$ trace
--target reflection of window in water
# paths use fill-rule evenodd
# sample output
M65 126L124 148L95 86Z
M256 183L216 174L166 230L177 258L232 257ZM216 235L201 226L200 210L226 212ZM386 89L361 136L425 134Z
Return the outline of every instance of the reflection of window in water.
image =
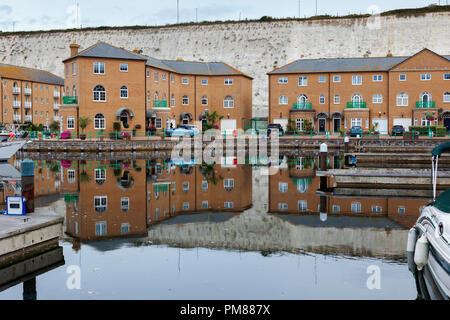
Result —
M159 198L159 192L155 192L155 200L158 200Z
M172 214L175 214L175 205L173 205L172 208Z
M307 201L305 200L299 200L298 203L298 211L301 212L307 211Z
M157 175L161 175L162 173L162 169L161 165L158 164L156 167L156 173Z
M300 157L296 159L296 170L304 170L303 161L303 157Z
M77 235L78 235L78 222L75 222L74 227L74 234Z
M208 207L208 201L203 201L202 203L202 207L203 209L207 209Z
M67 175L68 173L68 183L75 183L75 170L68 170Z
M159 219L159 208L156 208L155 211L155 220L158 221Z
M406 210L405 207L398 207L398 214L405 214Z
M97 222L95 226L95 235L98 236L105 236L107 233L107 223L105 222Z
M285 183L280 182L279 185L279 192L284 193L286 193L288 190L288 185L289 184Z
M189 182L184 182L183 185L183 192L188 192L189 190Z
M189 202L184 202L183 205L183 210L189 210Z
M304 179L299 179L295 182L297 182L297 189L299 193L306 193L308 191L309 181L310 180Z
M279 203L278 205L278 209L281 211L287 210L288 208L288 204L286 203Z
M382 213L383 210L381 206L372 206L372 213Z
M165 207L163 214L164 217L168 216L167 215L167 210Z
M207 191L208 189L208 182L206 181L202 181L202 189L203 191Z
M234 207L234 203L232 202L225 202L224 205L224 207L228 209L232 209Z
M128 211L129 209L129 199L128 197L125 197L121 198L121 207L122 211Z
M333 213L339 213L340 211L340 206L338 205L333 205L332 209Z
M361 211L361 203L357 202L358 203L352 203L351 206L351 211L354 213L360 213Z
M103 169L95 169L95 182L100 185L102 185L106 180L106 171Z
M95 211L101 213L107 210L107 196L95 196L94 199L94 203Z
M121 226L121 232L122 234L126 234L130 232L130 227L129 223L122 223Z
M224 188L226 191L230 191L233 190L234 186L234 179L230 178L232 179L224 179Z
M171 187L172 196L173 195L175 195L175 182L172 182Z

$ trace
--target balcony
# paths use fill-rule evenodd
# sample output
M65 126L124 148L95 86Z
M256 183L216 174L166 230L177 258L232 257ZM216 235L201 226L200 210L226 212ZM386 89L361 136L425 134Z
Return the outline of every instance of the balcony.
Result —
M30 123L32 122L32 115L25 115L25 122Z
M25 101L24 105L25 109L29 109L32 108L32 102L28 101Z
M64 96L63 99L63 104L67 104L69 105L74 104L78 104L77 96Z
M18 100L14 101L13 102L13 108L20 108L21 106L21 101L16 101Z
M21 88L19 87L13 87L13 92L12 90L13 94L17 94L16 95L21 93Z
M347 102L347 109L366 109L367 107L367 103L365 102Z
M309 103L304 102L300 103L294 103L293 105L293 109L296 110L312 110L312 103Z
M54 91L54 98L60 98L60 92L56 91Z
M416 108L420 109L424 108L422 109L432 108L436 108L436 106L435 101L420 101L416 102Z
M16 122L20 122L21 120L21 115L13 115L13 121Z
M30 96L32 93L32 89L30 88L26 88L24 89L24 93L26 96Z
M60 110L60 104L54 103L54 105L53 109L56 111Z
M160 108L164 109L168 108L167 101L168 100L157 100L153 101L153 108Z
M60 116L53 116L53 120L56 121L60 121Z

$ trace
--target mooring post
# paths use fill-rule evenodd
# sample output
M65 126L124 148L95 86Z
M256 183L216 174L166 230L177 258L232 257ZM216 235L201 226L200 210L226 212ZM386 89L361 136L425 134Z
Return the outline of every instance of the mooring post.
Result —
M320 171L324 172L327 171L328 148L327 144L324 143L320 145L320 146L319 167ZM327 176L321 176L320 179L320 191L327 191L328 187L327 186Z
M348 166L349 164L349 157L348 152L349 154L349 138L346 136L344 139L344 154L345 158L344 165Z
M320 196L320 203L319 207L320 211L320 219L322 222L326 222L327 220L327 211L328 213L327 207L327 203L328 197L324 196Z
M25 212L26 214L34 212L34 191L35 177L34 179L35 173L35 165L33 160L26 159L21 162L21 174L22 192L22 196L26 199L25 206Z
M33 278L23 282L23 300L36 300L37 298L36 283L36 279L35 277Z

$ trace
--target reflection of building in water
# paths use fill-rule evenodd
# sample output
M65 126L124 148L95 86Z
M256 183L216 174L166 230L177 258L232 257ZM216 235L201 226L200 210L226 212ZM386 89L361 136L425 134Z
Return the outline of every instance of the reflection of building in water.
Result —
M320 205L321 196L316 192L319 188L320 178L315 176L314 165L311 165L311 160L304 158L290 158L286 167L281 169L278 173L269 177L269 212L273 213L288 214L316 214L323 212L329 215L379 217L386 217L407 228L411 227L416 220L419 214L420 207L425 205L429 201L425 199L403 198L394 198L375 196L370 196L370 189L366 195L361 195L360 189L353 197L350 193L341 196L334 194L325 198L325 211ZM335 167L336 163L335 159L330 159L329 166Z
M150 225L182 213L214 211L242 212L252 206L252 168L248 166L224 165L210 165L196 166L186 165L176 166L162 161L151 163L147 171L147 208L148 224Z

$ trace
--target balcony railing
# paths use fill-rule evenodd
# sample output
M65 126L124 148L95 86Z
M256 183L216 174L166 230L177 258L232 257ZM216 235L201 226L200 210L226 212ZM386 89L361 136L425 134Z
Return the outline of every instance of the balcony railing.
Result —
M13 115L13 121L16 122L20 122L21 120L21 115Z
M28 96L32 94L32 89L30 88L25 88L24 90L24 94Z
M168 108L167 101L168 100L157 100L153 101L153 108Z
M21 106L21 101L13 101L13 108L20 108Z
M310 103L303 102L301 103L294 103L293 105L293 109L296 110L311 110L312 108L312 104Z
M13 87L13 94L20 94L21 90L21 88L19 87Z
M60 116L53 116L53 120L56 121L60 121Z
M30 101L25 101L24 106L27 110L28 109L32 108L32 102Z
M56 91L54 91L54 98L60 98L60 92Z
M416 108L435 108L436 106L435 101L420 101L416 102Z
M25 115L25 122L32 122L32 115Z
M54 103L54 105L53 109L56 111L58 111L60 108L60 104Z
M63 104L78 104L77 96L64 96L63 99Z
M347 102L347 109L366 109L367 107L367 103L365 102Z

